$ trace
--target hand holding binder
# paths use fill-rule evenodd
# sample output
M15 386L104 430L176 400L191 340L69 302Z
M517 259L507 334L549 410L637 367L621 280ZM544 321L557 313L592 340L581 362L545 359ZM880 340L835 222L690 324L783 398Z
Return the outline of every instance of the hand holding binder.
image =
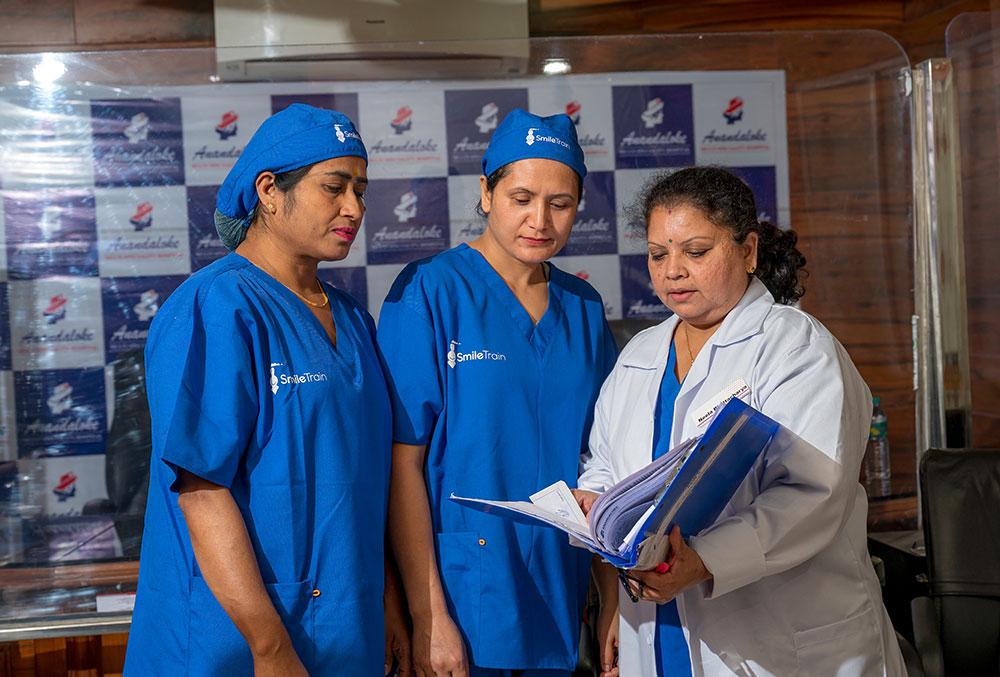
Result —
M683 537L695 535L713 524L779 428L779 424L734 397L719 410L703 435L684 442L650 464L609 488L596 499L586 519L564 482L559 482L533 495L530 501L499 501L451 496L451 501L518 522L557 528L619 568L652 569L664 561L667 553L669 529L675 524Z

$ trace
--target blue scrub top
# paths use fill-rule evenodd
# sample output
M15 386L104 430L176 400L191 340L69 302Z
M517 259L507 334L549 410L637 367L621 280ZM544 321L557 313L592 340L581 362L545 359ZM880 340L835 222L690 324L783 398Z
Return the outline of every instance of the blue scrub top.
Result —
M692 671L687 643L679 617L676 600L657 606L655 653L659 677L690 677ZM654 422L653 461L670 451L670 443L676 399L681 387L675 374L676 352L672 341L657 401Z
M549 529L518 524L448 502L449 494L518 501L560 479L575 487L580 456L587 446L594 406L601 384L613 365L617 351L600 296L588 283L551 266L548 308L536 326L505 282L476 250L464 245L408 265L396 280L381 309L377 336L388 367L394 414L393 440L407 444L428 446L425 472L437 559L450 612L465 637L474 666L513 669L546 668L571 670L576 664L581 615L588 582L590 553L570 546L565 534Z
M193 275L170 296L152 322L146 349L147 388L152 424L153 451L138 589L125 664L126 675L251 675L253 661L248 647L201 577L175 491L179 468L229 488L246 524L264 583L304 665L312 675L376 675L383 670L383 536L391 443L391 409L383 368L374 343L374 322L364 309L346 294L325 284L338 334L335 348L317 319L291 291L234 252Z

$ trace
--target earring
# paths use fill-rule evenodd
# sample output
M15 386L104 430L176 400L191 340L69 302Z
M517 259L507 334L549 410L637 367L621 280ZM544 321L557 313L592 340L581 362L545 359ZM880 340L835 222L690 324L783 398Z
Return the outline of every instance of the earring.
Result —
M755 271L756 270L756 266L750 266L747 270L748 273L752 275Z
M269 210L271 214L275 214L276 212L276 206L272 203L271 203L267 205L267 209Z

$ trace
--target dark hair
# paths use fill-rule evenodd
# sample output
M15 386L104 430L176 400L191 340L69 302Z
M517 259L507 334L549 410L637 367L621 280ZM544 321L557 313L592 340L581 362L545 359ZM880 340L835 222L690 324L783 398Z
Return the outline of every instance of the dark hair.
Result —
M310 171L316 163L311 164L284 172L275 174L274 183L276 188L286 195L285 200L285 212L289 211L295 204L294 194L293 193L294 189L299 183ZM251 225L258 224L263 225L263 207L259 200L254 209L250 223Z
M512 161L496 169L492 174L487 177L486 188L488 193L492 196L495 188L499 182L509 174L510 168L513 163ZM583 180L574 170L578 185L578 202L583 199ZM487 213L483 210L481 198L475 208L476 213L483 218L487 218Z
M651 213L658 208L667 209L685 205L697 208L713 224L730 230L734 242L739 245L744 243L749 233L756 233L758 237L756 276L763 282L778 303L791 305L805 294L803 282L808 273L803 268L807 260L796 247L797 235L792 229L782 230L772 223L759 220L753 193L747 184L734 174L720 167L701 166L687 168L668 174L659 174L653 177L642 190L632 208L634 229L646 238Z

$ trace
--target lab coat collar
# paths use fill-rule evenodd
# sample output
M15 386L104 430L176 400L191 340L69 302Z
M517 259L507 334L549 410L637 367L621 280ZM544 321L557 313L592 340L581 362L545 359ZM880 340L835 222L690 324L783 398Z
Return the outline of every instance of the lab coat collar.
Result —
M737 343L759 332L773 300L766 288L757 278L753 278L742 298L727 315L720 326L696 357L695 361L682 383L675 410L674 438L682 433L676 421L691 403L687 401L707 377L712 354L716 347ZM623 366L656 371L649 382L646 394L648 407L654 410L667 360L671 339L680 319L675 315L650 330L648 334L622 357Z
M706 347L730 345L760 332L768 308L774 303L773 297L762 282L754 276L743 296L734 308L727 314L718 330L712 335ZM655 369L666 364L669 347L669 342L679 321L677 315L673 315L651 329L645 340L639 342L622 357L622 365L645 369Z

